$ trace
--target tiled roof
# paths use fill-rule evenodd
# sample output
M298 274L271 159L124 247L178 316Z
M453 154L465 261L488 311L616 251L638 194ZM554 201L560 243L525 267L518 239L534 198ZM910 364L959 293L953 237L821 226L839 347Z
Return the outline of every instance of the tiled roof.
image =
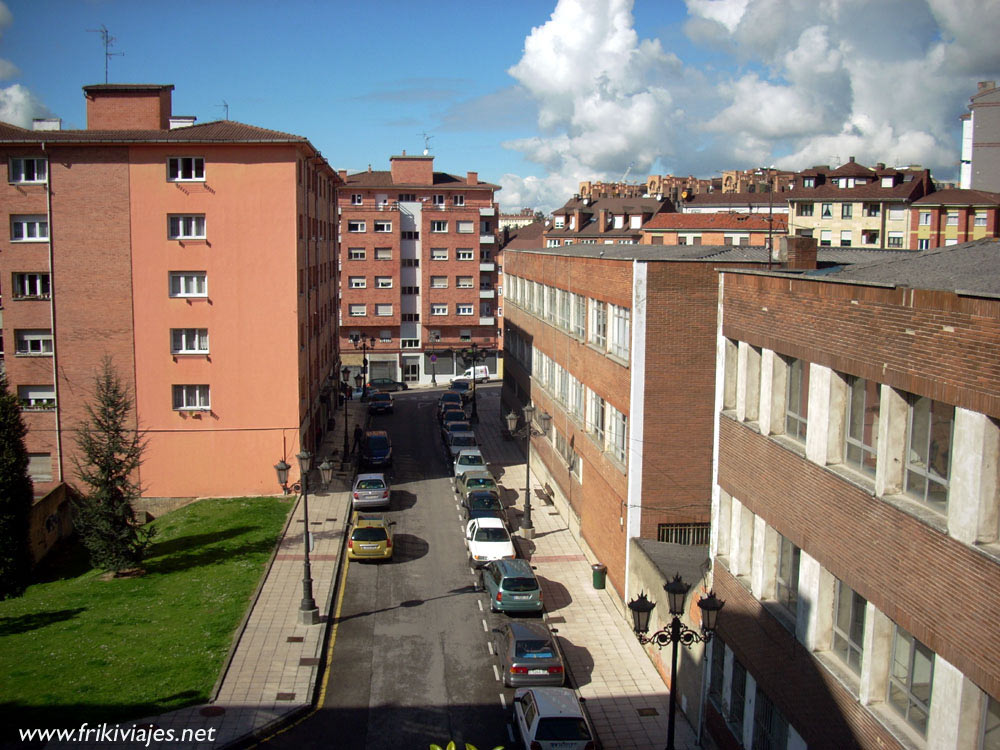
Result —
M720 212L718 213L661 213L651 218L641 229L646 230L706 230L729 231L768 231L769 225L773 232L787 232L787 215L775 214L772 218L774 223L769 223L769 215L762 213L740 213Z
M670 210L670 204L669 200L658 200L654 198L630 197L603 197L590 199L578 198L573 198L568 201L560 208L551 213L556 214L570 214L579 209L582 213L591 213L596 215L601 209L607 210L610 214L626 214L633 215L645 213L654 214L665 209Z
M53 130L37 131L21 128L0 122L0 143L175 143L179 142L202 143L227 142L252 143L308 143L305 137L262 128L233 121L222 120L167 130Z
M775 203L784 202L788 193L787 191L772 193L745 192L737 193L730 193L716 192L697 194L689 200L683 202L683 206L691 206L695 207L704 206L733 205L740 206L767 206L769 202L769 195L773 196L771 202Z
M501 249L527 249L540 247L543 243L542 235L545 228L543 222L536 221L529 224L510 230L507 235L507 239L504 243Z
M805 188L785 193L786 198L789 202L816 201L836 202L875 201L887 201L910 202L923 191L921 180L915 179L908 182L903 182L892 187L882 187L879 180L850 188L841 188L835 185L821 185L814 188Z
M833 170L828 172L829 175L835 177L875 177L876 171L859 163L857 163L852 156L848 162Z
M382 187L395 189L404 188L424 188L431 187L426 183L393 183L391 171L387 170L373 170L347 175L343 188L357 187L370 187L375 188ZM453 189L470 188L491 189L498 190L501 186L481 181L474 185L469 185L465 177L461 177L441 172L433 172L432 186Z
M946 205L963 206L981 205L992 206L1000 205L1000 193L977 190L952 188L946 188L912 202L914 206L942 206Z

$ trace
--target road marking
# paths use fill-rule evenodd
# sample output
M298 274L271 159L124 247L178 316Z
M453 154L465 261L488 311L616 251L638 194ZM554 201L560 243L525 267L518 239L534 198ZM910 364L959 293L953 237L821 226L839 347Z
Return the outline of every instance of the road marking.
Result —
M477 599L477 605L478 605L481 612L483 611L482 601L479 599Z
M492 642L488 642L488 648L491 655L495 655L495 654Z
M496 664L493 664L493 669L495 676L496 681L500 682L500 676L498 668Z
M488 628L487 623L485 619L482 619L482 623L484 631L484 632L488 632Z

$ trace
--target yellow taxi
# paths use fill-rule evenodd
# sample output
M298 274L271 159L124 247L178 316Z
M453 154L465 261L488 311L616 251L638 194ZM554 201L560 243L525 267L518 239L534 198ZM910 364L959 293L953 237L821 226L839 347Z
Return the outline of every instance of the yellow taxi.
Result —
M356 513L348 542L348 558L352 560L387 560L392 558L393 554L392 532L391 528L394 522L388 521L384 516Z

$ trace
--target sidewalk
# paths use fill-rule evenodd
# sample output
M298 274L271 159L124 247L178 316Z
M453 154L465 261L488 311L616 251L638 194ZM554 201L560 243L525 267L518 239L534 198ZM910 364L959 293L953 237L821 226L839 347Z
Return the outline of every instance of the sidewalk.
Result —
M591 563L597 560L580 546L556 508L538 500L539 483L532 471L532 522L536 532L532 540L526 540L513 531L520 556L530 560L542 585L547 622L558 634L574 685L583 700L604 750L662 749L666 743L669 694L659 674L637 640L610 590L593 589ZM487 461L499 476L498 483L516 499L514 516L521 519L525 484L524 440L503 440L501 432L502 418L498 388L484 397L482 390L478 406L480 422L476 429ZM698 748L695 733L678 704L675 725L675 745L678 750Z

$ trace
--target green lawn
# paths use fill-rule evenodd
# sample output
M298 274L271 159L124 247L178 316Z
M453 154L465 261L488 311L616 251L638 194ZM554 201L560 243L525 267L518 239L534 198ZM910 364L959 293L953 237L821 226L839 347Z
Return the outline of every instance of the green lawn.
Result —
M282 498L204 499L156 519L157 532L145 563L147 574L142 578L102 580L79 549L66 551L59 560L37 571L38 579L20 599L0 602L0 722L10 727L78 726L82 723L115 722L170 710L207 700L292 505Z

